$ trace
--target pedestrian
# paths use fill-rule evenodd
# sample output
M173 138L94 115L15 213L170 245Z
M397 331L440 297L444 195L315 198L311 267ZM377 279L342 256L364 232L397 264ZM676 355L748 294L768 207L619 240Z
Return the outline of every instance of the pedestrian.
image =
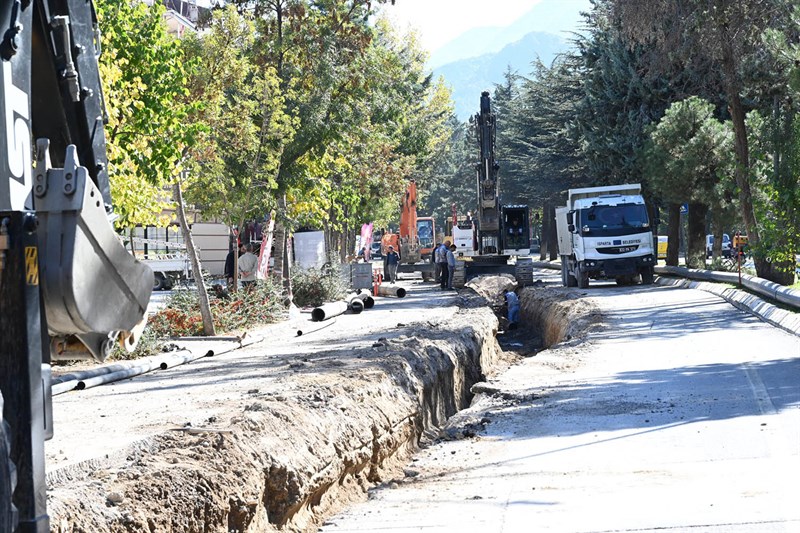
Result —
M440 249L443 243L437 242L434 247L432 251L432 262L435 264L434 277L435 282L439 283L441 279L441 264L439 260Z
M235 256L236 250L232 249L227 255L225 260L224 273L228 290L233 290L234 283L235 261ZM245 245L241 244L238 248L238 256L241 257L245 252Z
M245 246L245 253L239 258L238 267L243 288L251 291L256 282L256 272L258 259L253 253L253 245L249 243Z
M520 301L518 296L515 291L509 291L508 289L504 289L503 293L507 306L507 316L509 327L509 329L515 329L517 325L520 306Z
M400 260L399 254L395 251L393 246L389 245L386 256L384 258L384 271L386 279L392 284L394 284L397 278L397 272Z
M447 253L449 250L451 243L448 239L443 244L439 250L437 250L437 261L440 265L440 288L445 291L448 287L449 273L448 266Z
M456 265L456 261L455 252L458 248L454 245L451 245L446 254L447 261L448 277L448 289L453 289L453 284L454 272Z

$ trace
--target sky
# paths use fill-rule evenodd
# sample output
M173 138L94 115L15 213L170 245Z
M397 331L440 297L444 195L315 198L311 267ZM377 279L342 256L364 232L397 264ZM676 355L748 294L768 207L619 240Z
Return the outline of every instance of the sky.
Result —
M390 19L401 29L412 27L418 30L423 47L431 53L469 29L477 27L505 26L510 24L522 15L530 11L540 0L396 0L394 7L388 3L384 8Z

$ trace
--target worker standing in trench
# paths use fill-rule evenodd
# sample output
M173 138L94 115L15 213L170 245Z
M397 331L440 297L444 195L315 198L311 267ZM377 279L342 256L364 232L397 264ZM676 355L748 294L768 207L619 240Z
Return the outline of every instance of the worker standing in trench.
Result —
M507 306L508 329L516 329L520 307L520 301L518 296L515 291L509 291L508 289L504 289L503 293Z

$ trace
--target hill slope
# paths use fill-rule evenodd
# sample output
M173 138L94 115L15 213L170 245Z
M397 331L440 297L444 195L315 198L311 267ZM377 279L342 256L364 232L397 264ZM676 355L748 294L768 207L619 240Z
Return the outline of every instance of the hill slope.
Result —
M549 65L557 54L566 51L569 45L566 38L553 34L541 32L531 32L521 39L504 47L498 52L452 62L433 70L434 77L444 76L447 84L452 88L456 114L460 120L465 120L478 109L480 93L484 90L492 90L495 84L500 83L508 66L522 75L528 75L532 69L531 64L538 56L544 63Z
M436 69L450 63L487 54L498 52L504 47L521 39L532 32L541 32L554 33L566 36L580 27L580 12L591 10L590 0L543 0L527 13L506 27L483 27L469 30L432 53L429 64L432 68Z

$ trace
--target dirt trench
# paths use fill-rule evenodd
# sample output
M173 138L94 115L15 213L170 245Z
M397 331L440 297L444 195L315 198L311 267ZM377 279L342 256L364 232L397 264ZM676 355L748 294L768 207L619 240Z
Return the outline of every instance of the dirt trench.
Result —
M52 531L92 533L119 532L221 532L314 531L325 519L352 502L363 500L370 487L405 477L402 469L424 435L435 435L450 417L471 404L471 387L509 366L496 338L499 321L484 297L465 289L460 296L460 311L449 321L397 328L367 349L315 353L290 365L291 371L266 382L263 388L249 390L247 399L232 401L230 419L208 419L206 425L158 434L124 453L105 458L82 470L51 475L48 506ZM542 332L549 343L567 338L575 326L563 291L527 288L522 294L522 320Z

